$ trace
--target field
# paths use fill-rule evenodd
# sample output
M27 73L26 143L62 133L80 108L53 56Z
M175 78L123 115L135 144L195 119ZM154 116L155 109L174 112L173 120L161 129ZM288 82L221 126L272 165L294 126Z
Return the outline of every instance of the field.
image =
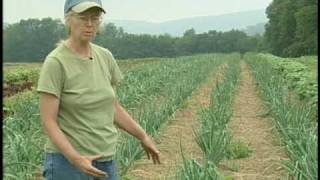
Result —
M292 59L284 59L267 54L246 53L241 59L238 53L230 54L203 54L173 58L152 58L118 61L119 66L125 77L117 89L118 96L121 103L141 126L150 134L161 152L161 165L153 165L151 160L147 159L138 141L124 132L120 132L116 156L119 176L125 180L156 180L165 179L188 180L204 180L243 179L247 180L288 179L314 180L318 178L317 133L318 124L317 117L318 108L317 57L304 57ZM39 99L35 89L41 64L34 65L23 64L4 66L4 104L3 137L4 179L41 179L43 152L45 138L39 115Z

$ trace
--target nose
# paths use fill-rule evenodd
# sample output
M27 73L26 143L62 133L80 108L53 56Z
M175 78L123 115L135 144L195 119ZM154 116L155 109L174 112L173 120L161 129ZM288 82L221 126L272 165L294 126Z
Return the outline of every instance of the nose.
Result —
M92 26L93 24L93 20L90 18L88 18L87 24L88 26Z

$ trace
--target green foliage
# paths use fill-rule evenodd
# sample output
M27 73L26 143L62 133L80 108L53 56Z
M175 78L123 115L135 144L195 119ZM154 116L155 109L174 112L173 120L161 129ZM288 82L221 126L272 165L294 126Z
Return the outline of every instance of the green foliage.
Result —
M120 102L134 114L138 114L137 119L142 128L150 135L156 135L157 131L165 124L170 117L178 108L182 108L187 97L191 95L192 91L206 78L209 72L214 71L221 64L223 57L228 57L229 55L204 54L204 55L191 56L165 60L158 64L148 65L136 69L131 72L128 72L123 81L119 87L119 96ZM143 155L143 151L137 140L133 138L128 138L126 134L124 137L125 141L119 143L116 154L116 158L119 163L120 175L124 176L126 172L135 160L139 159Z
M292 59L294 58L282 58L268 54L259 54L259 58L260 57L270 62L273 68L278 71L279 74L284 78L287 83L289 89L296 91L300 98L300 100L306 100L311 102L311 104L316 105L318 101L318 93L317 88L318 90L317 76L315 70L316 70L316 66L311 69L307 66L301 63L306 60L306 57L298 58ZM312 62L316 62L316 58L314 55ZM314 66L317 63L313 63Z
M111 50L116 59L138 58L151 57L172 57L203 53L219 53L240 52L242 53L255 50L257 41L255 38L248 37L244 32L236 30L232 30L228 32L218 32L214 30L198 34L192 29L187 29L182 37L173 37L168 34L157 35L139 34L141 35L125 33L121 27L116 27L113 23L102 24L94 42L95 43ZM42 62L49 52L54 49L55 45L58 41L67 37L66 30L64 26L60 20L54 20L50 18L32 19L22 20L18 23L9 25L4 30L4 62Z
M226 148L226 157L230 159L236 159L249 157L253 151L252 150L249 146L248 144L244 143L244 142L237 139L238 140L234 140L233 138Z
M182 168L177 171L177 179L183 179L194 180L198 179L203 180L207 180L211 179L216 180L221 180L229 177L224 177L217 171L216 167L225 156L226 148L230 142L230 135L227 129L227 124L232 115L231 104L240 73L239 54L227 57L228 67L223 82L217 84L211 94L211 101L209 107L201 110L200 113L201 128L194 131L196 142L204 153L204 161L203 166L193 160L186 160L182 152L183 161L184 163Z
M318 74L318 56L300 56L302 57L295 58L291 58L291 60L296 61L302 63L308 67L308 70L312 72L314 76L317 76Z
M3 148L4 176L9 179L30 179L35 176L36 173L40 172L43 155L43 151L42 151L45 138L42 131L40 120L38 99L36 94L32 92L26 93L21 93L9 99L5 99L5 105L9 110L15 112L10 115L5 117L3 120Z
M26 81L32 82L35 84L37 82L40 70L39 68L30 68L28 69L21 67L18 68L12 71L4 71L3 76L3 83L8 85L9 84L13 85L14 84L21 82L28 82Z
M178 168L176 175L176 180L224 180L223 175L219 173L218 169L215 163L211 161L207 161L202 165L197 162L198 161L193 160L189 160L185 158L181 144L180 143L180 148L183 162L182 166Z
M34 99L36 95L36 91L23 91L25 92L20 92L14 95L15 96L7 97L3 98L3 110L5 114L12 115L17 115L25 113L24 110L24 104L20 102L30 102Z
M229 135L225 129L221 127L221 129L214 129L211 125L211 129L207 128L208 129L202 129L202 132L195 132L195 138L197 143L201 149L206 155L207 160L213 162L214 164L218 164L224 157L225 149L227 146L230 140L230 136Z
M177 59L167 59L155 64L146 64L132 71L125 74L125 78L117 91L124 93L118 97L125 107L129 107L130 114L138 114L137 119L142 127L151 135L155 135L160 127L162 127L176 110L181 107L186 99L201 82L207 78L208 74L213 74L215 70L223 61L224 57L229 55L205 54L196 56L184 57ZM42 129L39 112L39 98L36 91L29 91L4 99L4 106L7 112L8 112L3 122L4 138L3 150L4 154L4 176L9 179L30 179L35 178L36 174L41 172L45 139ZM132 164L143 155L143 151L138 141L131 136L122 133L117 149L116 158L119 164L119 168L121 172L125 173ZM129 97L124 95L126 90L134 102L129 102L125 100ZM145 103L145 106L139 106Z
M183 163L183 167L181 167L178 171L176 176L176 180L222 180L224 179L223 176L219 173L215 164L209 161L207 161L204 165L200 165L199 163L194 160L184 160Z
M5 62L42 62L49 52L54 48L56 43L62 38L66 37L66 32L64 27L60 20L54 20L50 18L43 18L42 20L34 19L22 20L18 23L12 24L5 29L3 33L3 58Z
M270 50L270 52L278 56L293 57L297 57L303 55L314 55L318 53L317 49L318 45L317 41L318 25L317 15L318 11L317 5L317 1L301 0L298 1L294 0L274 0L267 8L266 13L269 21L266 25L266 29L265 33L266 39L266 43Z
M263 97L271 111L271 114L274 118L274 123L281 135L290 160L283 162L284 167L289 170L290 175L295 179L308 180L314 180L318 178L318 163L317 148L318 134L317 136L318 124L315 115L317 111L318 107L309 105L310 104L293 101L288 98L287 84L283 78L272 65L270 62L260 57L253 54L247 54L245 57L252 69L262 91Z
M239 63L239 57L233 57L234 59L228 61L229 67L225 76L224 82L216 85L211 95L211 102L209 108L202 110L200 116L202 125L200 130L195 130L195 138L197 143L204 153L208 161L212 161L214 164L218 164L224 157L225 149L228 145L230 141L230 136L227 130L227 124L230 119L232 114L232 110L230 109L233 96L235 90L235 86L238 81L238 76L240 72Z

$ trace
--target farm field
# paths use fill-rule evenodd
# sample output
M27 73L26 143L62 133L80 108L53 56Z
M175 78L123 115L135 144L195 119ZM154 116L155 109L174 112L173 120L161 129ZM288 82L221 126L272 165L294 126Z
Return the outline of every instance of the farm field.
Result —
M161 153L161 165L153 165L151 160L147 159L138 141L124 133L120 131L116 157L120 178L126 180L159 180L163 179L192 180L231 179L238 180L299 179L312 180L318 178L317 135L317 104L318 95L316 90L318 86L317 77L316 57L307 57L311 59L306 63L301 59L286 59L286 63L280 64L275 57L264 54L247 53L241 60L240 54L203 54L173 58L151 58L131 60L118 60L118 64L125 77L118 88L118 96L121 103L140 124L153 138ZM18 65L22 67L4 66L4 85L14 92L4 98L4 106L5 116L3 120L3 129L4 179L41 179L43 148L45 140L40 121L38 95L34 90L41 65ZM28 88L16 89L9 87L16 86L29 82ZM298 78L291 72L300 73ZM292 98L291 94L296 94L297 98Z
M122 71L127 71L125 70L132 68L130 67L135 67L135 65L141 65L147 63L153 63L158 61L158 59L156 58L142 58L140 59L120 60L117 61L117 62ZM3 70L6 71L13 71L19 68L28 68L26 69L33 68L40 68L42 64L43 63L4 63Z
M31 90L32 86L36 87L36 83L38 79L38 75L40 71L41 65L41 63L5 63L3 67L4 80L3 85L4 86L3 91L3 97L8 97L13 95L18 92L20 92L26 90ZM133 68L142 65L149 63L157 63L158 61L157 59L153 58L145 58L143 59L120 60L119 59L118 63L120 70L124 73Z

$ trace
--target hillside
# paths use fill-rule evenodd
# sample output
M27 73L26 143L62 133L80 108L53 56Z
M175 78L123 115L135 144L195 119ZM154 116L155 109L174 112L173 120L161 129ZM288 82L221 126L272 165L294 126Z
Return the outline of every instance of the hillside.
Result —
M174 36L182 36L186 29L194 28L197 33L207 32L208 30L227 31L234 29L244 30L249 26L254 26L260 23L264 23L268 21L265 13L265 9L261 9L259 10L248 11L242 12L232 13L214 16L205 16L188 18L180 19L158 23L147 22L145 21L123 20L108 20L107 23L112 23L123 28L125 32L137 34L153 34L155 35L167 33Z

